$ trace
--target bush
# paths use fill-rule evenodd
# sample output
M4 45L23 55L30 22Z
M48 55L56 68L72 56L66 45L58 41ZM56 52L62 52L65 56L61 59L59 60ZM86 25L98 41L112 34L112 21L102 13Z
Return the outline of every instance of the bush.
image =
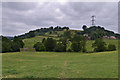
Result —
M106 50L106 46L105 48L106 43L104 42L102 38L98 38L96 39L95 40L95 41L92 45L93 48L94 46L94 51L97 52L107 51Z
M68 52L72 52L72 48L71 47L72 43L70 42L69 41L66 47L66 51Z
M55 40L52 38L47 38L47 39L44 44L47 51L53 51L54 47L55 49L56 44L56 40Z
M107 51L108 49L108 51L112 51L116 50L116 46L111 44L109 44L108 47Z
M79 52L81 49L81 47L80 43L74 42L73 42L71 46L73 51L75 52Z
M78 52L80 51L85 52L86 50L85 45L86 47L86 39L87 41L86 37L79 35L74 35L74 37L72 39L72 43L71 47L73 51Z
M62 52L67 51L64 49L66 49L64 45L61 43L57 43L57 44L54 49L54 51L58 52Z
M43 43L38 42L32 47L34 47L36 51L45 51L46 50L44 45L43 44Z

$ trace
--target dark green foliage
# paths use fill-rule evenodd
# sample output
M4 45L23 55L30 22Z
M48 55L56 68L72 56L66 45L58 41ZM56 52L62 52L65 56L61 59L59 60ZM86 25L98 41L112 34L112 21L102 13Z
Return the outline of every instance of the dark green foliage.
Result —
M11 40L7 38L2 36L2 52L8 52L12 51L11 46L12 43Z
M82 29L85 31L87 28L87 26L85 25L83 25Z
M107 51L106 50L106 44L103 40L102 38L98 38L96 39L95 40L95 41L92 45L93 48L94 46L94 51L97 52Z
M80 51L85 52L86 50L85 45L86 47L86 39L87 41L86 37L79 35L74 35L74 37L72 39L72 45L71 46L73 51L78 52Z
M55 33L56 34L58 33L55 31L64 31L62 30L67 29L68 31L69 27L62 27L58 26L54 28L52 26L48 28L35 29L37 30L29 31L29 32L22 35L17 36L23 39L28 38L29 38L37 36L44 36L45 34L45 33L49 32L49 34Z
M64 45L61 43L57 43L55 47L54 51L59 52L65 52L66 50L65 45Z
M71 38L71 32L67 30L67 31L64 32L63 37L69 39Z
M34 31L30 31L29 34L29 38L34 37L35 37L35 35Z
M32 47L34 47L36 51L45 51L46 50L44 44L40 42L38 42Z
M20 48L23 48L24 44L22 40L22 39L19 38L15 36L12 42L11 40L7 38L2 36L2 52L9 52L14 51L12 52L20 51Z
M63 37L59 39L59 42L63 42L61 43L64 45L64 49L66 52L67 42L67 38L65 37Z
M72 42L72 46L71 44L72 48L72 49L74 52L78 52L81 51L81 44L78 42Z
M47 39L43 38L42 43L45 44L46 40Z
M112 51L116 50L116 46L111 44L109 44L108 47L107 51L108 49L108 51Z
M47 38L47 39L44 44L45 46L47 51L53 51L54 47L55 49L56 44L56 40L55 40L52 38Z
M24 44L21 38L15 36L12 42L12 47L11 45L12 51L19 51L21 50L19 49L24 47Z
M91 35L91 40L95 40L95 38L99 38L105 36L115 36L116 38L120 38L120 35L118 34L116 34L112 31L106 30L102 27L98 26L92 26L88 28L87 29L84 25L83 29L85 30L81 33L84 34L89 34L90 37Z

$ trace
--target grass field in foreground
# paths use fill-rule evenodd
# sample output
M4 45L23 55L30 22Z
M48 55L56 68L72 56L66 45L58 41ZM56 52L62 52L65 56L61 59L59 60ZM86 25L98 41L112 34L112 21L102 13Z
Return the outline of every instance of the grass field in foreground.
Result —
M2 58L3 64L2 63L3 73L3 77L6 78L117 78L118 76L118 52L116 51L112 51L110 52L106 52L92 53L86 54L88 53L77 53L71 52L73 53L64 52L58 53L60 52L24 52L6 53L2 54Z

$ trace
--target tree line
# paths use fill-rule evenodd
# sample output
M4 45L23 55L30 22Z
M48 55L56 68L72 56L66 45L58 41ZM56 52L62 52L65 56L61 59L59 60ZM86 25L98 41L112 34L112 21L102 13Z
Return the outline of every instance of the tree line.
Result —
M48 51L63 52L87 52L86 47L87 37L81 35L75 34L74 33L73 37L70 31L65 31L63 35L64 36L58 39L60 40L57 40L53 38L43 38L42 42L37 42L36 45L35 43L33 47L37 50L35 51ZM91 45L94 49L94 52L110 51L112 51L116 50L116 46L111 44L110 43L107 47L107 45L103 40L101 36L100 38L96 38L94 43Z
M2 53L7 52L17 52L21 50L19 49L24 47L24 43L23 43L22 39L19 38L15 36L13 39L14 40L11 40L5 37L1 36L0 36L2 39Z
M49 32L50 35L52 32L53 30L53 32L58 31L63 31L64 29L68 30L70 28L65 26L66 27L55 26L57 27L50 26L52 27L47 28L35 29L37 30L29 31L29 32L22 35L17 36L21 38L22 38L22 39L35 37L36 36L44 36L45 34L45 33Z
M115 33L112 31L107 30L103 27L99 26L92 26L88 28L86 25L84 25L82 26L83 30L84 31L77 31L75 32L79 35L89 34L87 35L91 37L91 40L95 40L95 38L97 38L105 36L115 36L116 38L120 38L120 34ZM63 31L64 29L69 30L69 27L62 27L58 26L54 27L52 26L48 28L43 28L30 31L29 32L22 35L17 36L21 38L22 38L22 39L35 37L36 36L45 36L45 33L53 34L57 34L57 31ZM58 35L61 36L63 35Z
M88 28L86 25L83 25L82 29L84 30L81 32L81 35L85 34L89 34L87 35L91 37L91 40L95 40L95 38L99 38L105 36L115 36L116 38L120 38L120 34L114 33L113 31L105 30L105 28L100 26L92 26Z

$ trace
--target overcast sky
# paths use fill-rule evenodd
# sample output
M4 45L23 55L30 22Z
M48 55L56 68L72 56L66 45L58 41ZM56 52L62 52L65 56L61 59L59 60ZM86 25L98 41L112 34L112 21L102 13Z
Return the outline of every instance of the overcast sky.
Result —
M66 26L70 27L70 29L82 30L82 25L86 24L89 28L91 25L91 16L94 15L96 16L96 20L95 24L97 25L104 26L104 28L115 32L118 32L118 24L117 26L118 20L118 3L116 2L47 2L43 3L37 2L3 2L2 5L2 35L9 36L13 36L22 34L28 32L28 31L37 29L43 27L47 27L54 26L52 27L61 26Z

